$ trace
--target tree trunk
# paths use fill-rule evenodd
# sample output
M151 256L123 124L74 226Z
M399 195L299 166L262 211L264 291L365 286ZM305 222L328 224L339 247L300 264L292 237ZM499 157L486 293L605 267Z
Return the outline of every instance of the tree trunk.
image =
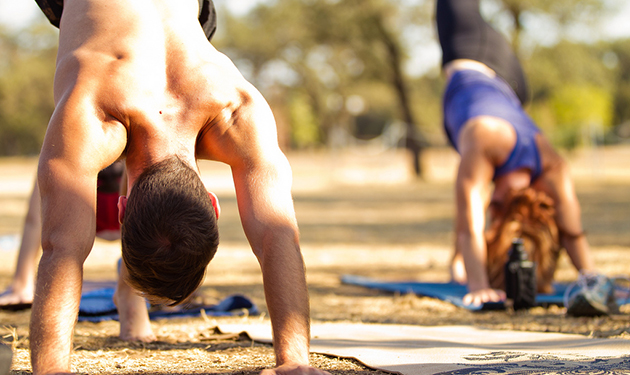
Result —
M391 35L385 28L383 20L380 16L374 16L374 23L377 29L388 54L391 71L391 80L397 95L402 115L406 125L406 132L405 147L411 152L413 159L413 166L416 176L421 177L422 173L420 158L423 147L419 139L420 135L415 125L416 123L410 105L406 83L402 70L401 55L401 48Z
M515 53L518 57L520 54L520 44L521 34L523 30L523 26L520 20L520 16L522 12L522 10L520 6L516 4L512 4L507 7L509 12L512 16L514 20L514 32L512 36L512 47Z

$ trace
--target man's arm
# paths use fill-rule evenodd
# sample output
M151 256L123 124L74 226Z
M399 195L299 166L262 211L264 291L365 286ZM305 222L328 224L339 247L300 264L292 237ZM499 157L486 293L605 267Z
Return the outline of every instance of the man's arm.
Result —
M41 167L39 179L43 198L43 252L40 262L33 305L30 327L31 349L31 356L34 374L44 374L60 372L69 372L73 329L77 317L81 291L83 263L89 252L94 238L94 229L93 210L90 202L82 197L86 189L57 168L53 168Z
M246 236L261 266L266 300L272 326L277 368L262 373L302 374L306 373L319 374L324 372L309 366L310 323L309 304L304 265L298 241L299 233L291 193L292 177L290 167L286 158L279 148L275 120L270 107L260 93L242 77L228 57L215 51L213 68L208 70L212 108L223 102L223 110L211 118L206 128L202 130L197 142L197 156L223 162L231 166L236 192L239 211Z
M216 124L202 143L214 139L204 148L215 151L215 159L226 162L231 166L236 190L239 211L246 236L261 266L266 300L272 325L277 368L264 372L287 373L320 373L321 371L309 366L309 348L310 334L309 301L303 260L299 246L299 234L291 195L292 175L288 161L278 146L275 122L272 112L261 94L246 82L238 89L241 106L231 116ZM219 136L214 138L213 133Z
M126 134L122 126L111 126L85 113L95 113L68 98L57 107L49 125L40 157L38 180L42 201L42 242L43 254L40 262L30 325L31 357L34 374L69 372L73 330L77 317L81 292L83 263L92 248L95 232L96 184L98 171L114 161L124 148Z
M278 147L275 139L268 138L264 140L256 136L249 149L254 153L247 153L244 162L232 166L240 215L245 233L261 266L266 300L272 325L277 370L293 370L309 364L310 316L304 264L299 246L299 233L294 211L291 193L292 177L290 166ZM253 112L263 111L249 118L259 121L273 121L273 116L263 107L267 105L260 102L254 105ZM259 134L269 136L266 132L254 131L252 135ZM275 129L270 135L275 138ZM255 106L264 106L258 110Z
M291 183L291 173L286 159L279 153L271 160L264 160L244 169L237 168L233 170L238 200L239 209L246 235L261 266L266 299L272 324L277 366L308 365L309 339L309 304L304 265L298 242L298 229L293 208L290 189Z

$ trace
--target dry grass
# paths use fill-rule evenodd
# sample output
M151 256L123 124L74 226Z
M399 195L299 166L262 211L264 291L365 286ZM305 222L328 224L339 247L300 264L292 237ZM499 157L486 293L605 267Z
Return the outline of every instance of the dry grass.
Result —
M454 170L452 161L437 160L442 169L430 171L432 178L423 182L409 181L401 164L407 156L394 154L376 159L363 155L351 155L342 160L330 160L321 155L297 155L292 158L296 181L295 204L301 229L302 247L307 268L313 319L317 321L341 321L395 323L422 325L470 325L498 329L577 333L589 336L630 338L630 309L626 308L620 316L594 318L568 318L560 307L538 308L522 312L499 311L472 313L437 300L409 295L391 295L341 284L339 279L342 274L355 274L393 280L410 279L430 281L447 281L453 222L452 182L446 176ZM75 349L72 360L74 371L81 373L124 374L253 374L274 366L273 350L269 345L253 342L243 335L227 336L218 333L214 327L244 319L268 322L259 268L248 246L241 228L227 169L213 164L203 164L206 185L218 192L222 204L221 231L222 244L200 292L210 301L236 293L247 294L264 312L260 317L228 318L207 317L154 321L152 325L159 341L147 345L118 340L118 322L78 323L75 332ZM628 274L630 260L630 195L630 179L618 178L578 179L577 188L582 205L584 220L598 268L608 275ZM18 233L24 216L29 174L24 172L33 166L32 161L16 168L12 162L0 162L0 174L6 168L13 168L16 184L4 188L0 181L0 234ZM2 341L14 347L13 374L30 374L28 347L28 327L29 311L14 313L0 312ZM118 244L99 241L86 264L85 277L91 280L114 280ZM314 365L336 374L374 374L378 372L351 360L313 354L310 359ZM0 287L7 285L11 276L15 253L4 252L0 272ZM571 280L577 275L563 255L556 277L561 280ZM370 184L357 185L344 176L366 179L376 175ZM588 176L589 166L577 165L581 176ZM386 178L388 168L396 171L389 184ZM364 166L371 163L376 167L371 173ZM352 171L353 162L361 167Z

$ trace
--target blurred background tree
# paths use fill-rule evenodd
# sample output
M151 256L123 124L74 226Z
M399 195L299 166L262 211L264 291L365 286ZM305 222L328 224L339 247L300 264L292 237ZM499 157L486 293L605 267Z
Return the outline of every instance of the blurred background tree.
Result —
M47 125L54 108L52 87L55 67L57 36L57 32L46 24L38 23L23 31L13 33L0 28L0 155L35 155L39 153Z
M418 159L423 147L444 147L447 142L442 129L441 98L445 83L440 74L440 52L433 19L435 0L256 0L252 6L237 10L240 0L215 0L219 16L219 29L212 43L233 59L245 76L261 90L270 103L278 122L280 143L284 149L335 148L374 142L386 147L405 147L412 152L416 172L421 173ZM603 142L630 141L630 39L611 39L604 34L602 26L623 4L622 0L482 0L483 15L511 41L522 61L529 79L533 99L527 110L557 146L568 148ZM19 30L0 29L0 155L37 154L53 107L52 89L55 61L57 31L41 15L35 23Z
M443 146L446 142L441 125L441 97L445 84L439 73L439 55L433 23L434 0L277 0L261 2L250 11L242 14L232 14L220 8L222 29L215 44L233 58L251 80L270 100L276 112L289 111L291 116L277 114L285 147L334 147L351 143L355 139L370 139L396 126L404 129L395 133L403 136L394 146L405 146L413 152L417 172L421 174L417 157L423 146ZM482 0L483 15L510 40L521 59L529 77L533 100L527 109L557 146L568 148L605 141L619 141L621 136L610 136L612 129L630 119L630 112L625 105L630 94L630 56L623 47L630 44L620 40L602 41L601 23L620 7L621 2L612 0ZM414 74L414 64L422 54L432 56L433 67ZM301 119L291 107L297 105L308 114Z
M284 0L263 3L248 13L239 17L228 14L222 18L223 31L215 44L232 57L250 80L265 93L275 109L286 108L291 113L299 112L291 106L301 105L300 111L310 114L302 119L291 116L277 116L291 120L290 124L279 124L286 146L313 147L342 145L352 138L367 139L376 137L397 119L401 136L400 143L413 153L414 167L420 174L419 154L423 145L422 124L413 108L418 106L411 97L412 83L405 74L404 67L408 52L403 40L404 34L418 27L431 28L432 7L430 2L416 2L388 0L350 0L328 1ZM318 132L303 130L312 127L313 121L317 126Z
M604 136L618 119L614 113L618 67L616 54L611 48L616 42L602 43L602 23L619 9L622 3L616 0L498 0L492 2L495 10L490 12L489 18L502 28L523 62L529 80L533 98L528 110L536 122L556 145L568 149L589 144L600 143L612 138ZM537 33L540 41L532 40ZM506 22L500 22L501 16Z

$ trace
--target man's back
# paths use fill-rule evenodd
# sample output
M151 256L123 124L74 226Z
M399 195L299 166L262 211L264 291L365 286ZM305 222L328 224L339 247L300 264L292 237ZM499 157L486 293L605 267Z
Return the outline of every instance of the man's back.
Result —
M105 124L126 127L129 143L127 149L134 150L138 146L158 142L154 148L175 154L178 148L191 146L201 129L238 100L234 82L240 82L243 77L229 64L223 64L225 58L208 43L197 19L199 5L197 0L168 1L164 0L69 0L65 3L60 32L60 40L55 87L55 102L65 101L68 108L87 108L100 114Z
M112 76L134 81L126 81L126 86L131 87L138 83L147 89L166 88L166 75L176 73L172 71L167 72L165 67L179 64L188 65L198 60L203 52L207 56L211 48L201 32L200 24L189 22L197 17L198 9L198 1L190 0L168 1L158 0L130 1L126 0L68 0L65 5L60 32L58 67L58 75L77 67L72 65L75 59L83 69L105 68L101 71L90 71L84 72L92 81ZM194 43L195 50L189 50ZM110 84L121 84L115 81Z

